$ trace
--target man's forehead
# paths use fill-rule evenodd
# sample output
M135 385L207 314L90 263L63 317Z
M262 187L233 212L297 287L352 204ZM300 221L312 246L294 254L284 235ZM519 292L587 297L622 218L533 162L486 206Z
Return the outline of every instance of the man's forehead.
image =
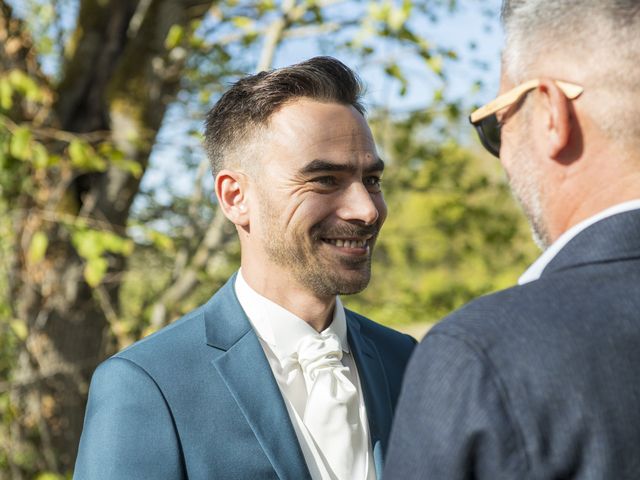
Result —
M276 142L290 144L294 142L301 147L311 148L315 146L325 146L333 144L343 146L350 145L354 148L373 148L373 138L367 123L363 116L351 106L334 103L323 103L307 99L303 99L282 108L272 116L267 129L270 139Z
M299 98L286 104L277 111L272 114L269 123L276 126L288 124L299 127L312 126L315 124L323 124L324 127L330 127L339 122L367 125L365 120L361 113L356 110L353 106L334 102L323 102L308 98Z

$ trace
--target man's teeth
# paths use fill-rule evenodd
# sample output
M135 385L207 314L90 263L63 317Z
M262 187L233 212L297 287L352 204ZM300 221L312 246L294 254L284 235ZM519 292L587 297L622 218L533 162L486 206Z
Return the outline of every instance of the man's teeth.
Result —
M353 248L363 248L367 245L367 240L354 240L332 239L327 239L327 242L332 244L338 247Z

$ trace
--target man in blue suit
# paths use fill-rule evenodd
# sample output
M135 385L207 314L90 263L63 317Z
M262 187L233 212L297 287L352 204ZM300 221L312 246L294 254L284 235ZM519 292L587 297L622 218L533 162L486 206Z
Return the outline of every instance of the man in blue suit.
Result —
M387 212L379 184L384 164L378 155L360 103L360 83L353 72L334 58L318 57L297 65L246 77L231 87L208 114L204 142L213 168L217 198L222 212L236 226L241 246L241 268L209 302L159 332L131 346L103 363L93 375L74 479L120 479L319 479L370 480L380 477L392 416L405 366L415 343L411 337L394 332L342 307L338 295L360 292L369 282L372 249Z
M385 473L387 479L471 480L640 479L640 61L640 3L636 0L506 0L502 8L506 36L500 97L470 115L486 148L501 159L516 197L522 204L544 253L522 276L518 286L473 301L435 326L416 350L408 368L392 434Z

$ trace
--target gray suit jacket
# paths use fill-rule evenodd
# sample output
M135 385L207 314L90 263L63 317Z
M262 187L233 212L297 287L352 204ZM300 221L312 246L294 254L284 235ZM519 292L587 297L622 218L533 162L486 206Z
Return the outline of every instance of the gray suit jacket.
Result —
M589 227L569 242L549 264L539 280L478 299L449 316L434 328L416 350L408 368L393 430L385 479L475 480L527 479L640 480L640 209L612 216Z
M300 480L309 479L310 475L279 389L258 339L236 297L233 285L235 275L209 302L161 331L131 346L105 362L97 369L92 380L82 436L74 476L75 480L142 480L283 479ZM358 369L367 409L374 459L379 473L391 426L391 421L405 367L415 342L412 338L379 325L353 312L346 311L348 338Z

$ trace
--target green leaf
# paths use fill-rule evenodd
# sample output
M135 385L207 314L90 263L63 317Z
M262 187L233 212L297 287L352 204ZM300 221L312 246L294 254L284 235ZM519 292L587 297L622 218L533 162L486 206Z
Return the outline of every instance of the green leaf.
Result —
M390 8L387 19L387 23L392 30L396 31L400 30L402 26L406 23L409 17L410 12L410 8L406 8L406 4L403 8Z
M69 156L73 165L80 167L85 165L87 162L87 152L85 147L81 141L77 140L74 140L70 142L68 149Z
M408 82L406 78L398 65L394 63L386 66L385 69L386 74L396 79L400 82L401 86L400 91L400 95L404 96L407 92Z
M254 27L255 22L252 18L244 16L237 16L232 18L232 24L238 28L239 28L246 32L251 32L255 30Z
M161 251L166 252L175 252L175 247L173 239L167 235L162 233L155 230L149 230L147 234L152 243Z
M126 158L123 152L119 150L110 142L104 142L98 145L98 154L115 167L127 172L131 173L134 177L139 178L143 175L143 169L139 162Z
M32 156L31 160L36 169L41 169L45 168L50 165L49 154L46 148L42 144L38 143L33 143Z
M92 147L86 142L79 139L74 139L69 143L68 152L71 162L75 167L93 171L104 171L107 167L106 161L98 155Z
M431 69L433 72L440 76L442 75L443 71L443 60L442 56L438 55L437 56L433 56L429 58L426 60L427 64Z
M165 40L165 47L168 51L178 46L182 40L184 36L184 29L181 25L172 25L169 31Z
M89 261L101 257L106 252L110 252L127 256L131 254L135 245L132 240L112 232L106 231L79 229L72 234L72 241L79 255Z
M14 334L22 341L25 341L28 335L28 328L27 324L23 320L17 319L13 319L9 321L9 325Z
M92 287L97 287L100 283L104 277L107 271L108 267L108 262L105 258L100 257L96 258L93 258L87 261L84 271L84 277L88 284Z
M120 169L130 173L136 178L140 178L142 176L143 172L142 166L137 162L129 159L122 159L120 160L114 160L113 163L114 166Z
M98 258L104 253L104 247L100 241L100 237L96 236L97 232L90 230L78 230L72 234L72 241L79 255L87 260Z
M8 110L12 108L13 104L12 96L13 94L13 90L9 81L5 78L0 78L0 108L4 110Z
M18 69L14 69L9 73L8 78L12 87L19 92L28 100L36 102L42 100L44 95L40 86L26 73Z
M44 232L38 231L32 237L27 256L30 263L36 263L40 261L44 258L48 245L48 238Z
M257 4L257 8L261 15L262 14L274 10L276 7L274 0L260 0ZM309 3L313 3L311 2L306 2Z
M15 158L21 160L28 160L30 153L30 143L32 136L31 131L25 127L19 127L14 132L10 142L10 154Z
M99 235L101 244L102 244L105 250L113 253L117 253L125 255L129 255L133 249L133 242L129 239L118 235L111 232L95 232Z
M65 479L67 478L62 475L50 472L43 472L45 473L41 473L34 479L37 480L67 480Z

